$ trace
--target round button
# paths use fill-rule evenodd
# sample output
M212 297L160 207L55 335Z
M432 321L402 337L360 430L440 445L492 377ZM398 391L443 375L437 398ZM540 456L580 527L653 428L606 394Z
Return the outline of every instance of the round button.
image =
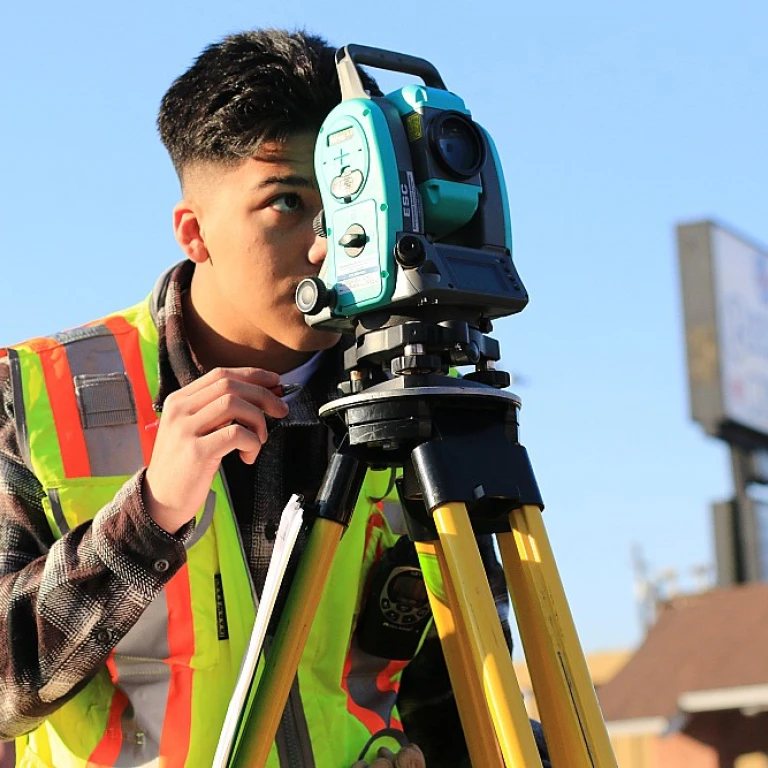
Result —
M111 630L103 628L97 631L96 636L97 641L101 644L106 645L111 643L113 636L113 634Z
M153 567L156 572L161 573L167 572L170 566L168 561L164 559L159 560L154 562Z
M364 177L362 172L358 170L348 170L333 179L330 186L331 192L335 198L340 199L350 198L356 194L361 188L364 182Z

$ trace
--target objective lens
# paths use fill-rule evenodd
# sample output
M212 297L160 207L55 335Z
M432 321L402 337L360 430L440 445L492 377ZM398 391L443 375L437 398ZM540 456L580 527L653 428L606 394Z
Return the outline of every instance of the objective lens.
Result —
M438 160L448 172L461 178L468 178L478 173L482 167L485 159L485 147L478 129L470 119L460 113L452 112L447 112L437 118L433 124L432 133L432 147Z

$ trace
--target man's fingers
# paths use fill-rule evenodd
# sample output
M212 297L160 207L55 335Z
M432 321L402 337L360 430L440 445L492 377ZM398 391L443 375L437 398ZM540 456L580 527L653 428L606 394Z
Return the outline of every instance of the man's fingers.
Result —
M217 402L223 407L238 400L243 401L257 407L267 414L276 418L281 418L288 414L288 407L285 402L269 389L259 385L230 378L222 378L215 381L189 398L185 400L182 406L191 414L197 415L209 406Z
M206 406L193 416L194 430L196 435L202 437L232 423L238 423L248 428L256 434L262 444L267 440L267 427L263 411L257 407L233 395L224 395Z
M231 424L199 439L199 445L205 457L220 460L227 454L234 450L240 451L244 461L252 464L261 449L262 443L254 432L239 424Z
M388 747L380 747L377 752L377 756L370 764L370 768L394 768L395 762L395 755Z
M409 744L404 747L395 755L391 750L386 747L379 748L376 758L369 764L362 760L358 761L351 766L351 768L426 768L426 762L422 750L415 744Z
M251 367L243 367L241 368L217 368L208 372L183 388L183 392L189 396L195 395L202 390L220 380L227 379L251 383L267 388L276 387L279 383L279 375L273 372Z
M395 768L426 768L426 764L424 755L421 749L415 744L408 744L399 751L394 762Z

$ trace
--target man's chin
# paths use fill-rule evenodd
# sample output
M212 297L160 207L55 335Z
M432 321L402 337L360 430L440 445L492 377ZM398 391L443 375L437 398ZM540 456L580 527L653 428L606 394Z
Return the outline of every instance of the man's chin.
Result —
M326 350L336 345L342 335L335 332L324 331L308 327L295 336L293 343L289 345L292 349L302 352L316 352Z

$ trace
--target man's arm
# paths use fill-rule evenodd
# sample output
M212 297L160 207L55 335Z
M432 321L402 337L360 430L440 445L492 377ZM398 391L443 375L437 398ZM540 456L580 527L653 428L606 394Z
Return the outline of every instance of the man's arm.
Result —
M183 539L171 536L151 521L144 508L141 491L144 471L129 480L114 501L99 511L94 520L76 527L56 542L51 532L42 504L45 491L21 457L15 425L7 364L0 364L0 689L0 738L12 738L31 730L78 691L101 669L114 646L136 622L144 610L186 560ZM156 571L152 564L162 559L171 565L166 571Z

